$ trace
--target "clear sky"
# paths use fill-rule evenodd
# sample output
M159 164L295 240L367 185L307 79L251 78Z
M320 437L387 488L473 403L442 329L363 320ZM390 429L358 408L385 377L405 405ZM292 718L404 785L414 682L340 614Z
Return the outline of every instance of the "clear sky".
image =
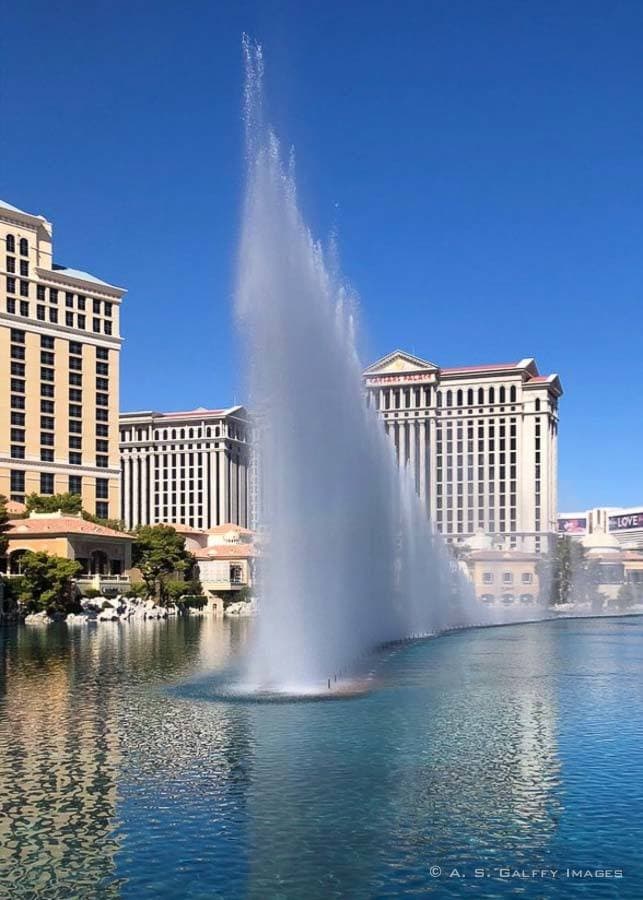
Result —
M535 356L542 371L561 375L560 508L570 510L595 505L643 504L642 232L643 198L643 3L631 2L488 0L257 0L39 2L28 0L3 7L0 31L0 198L53 221L56 260L129 288L123 307L122 408L164 410L227 405L244 400L231 307L243 172L240 107L242 85L241 32L247 30L265 45L271 117L285 142L295 144L301 197L307 219L321 238L337 231L344 270L362 299L362 355L367 363L399 346L442 365L485 363Z

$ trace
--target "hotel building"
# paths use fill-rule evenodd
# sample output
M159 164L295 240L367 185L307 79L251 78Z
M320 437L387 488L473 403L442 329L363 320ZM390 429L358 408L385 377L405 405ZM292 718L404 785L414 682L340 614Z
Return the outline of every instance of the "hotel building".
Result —
M120 445L122 482L120 515L128 529L143 524L181 524L204 530L229 523L248 527L248 509L249 425L245 409L239 405L228 409L210 410L200 408L192 411L164 413L149 411L125 413L120 416Z
M102 518L116 517L119 505L118 409L120 337L119 332L119 308L125 291L87 273L53 263L53 228L45 218L22 211L0 200L0 364L4 369L0 392L0 493L21 504L29 493L49 494L69 492L81 494L84 509Z
M368 405L377 411L394 446L399 464L407 465L426 511L447 540L465 543L481 531L492 537L495 548L544 552L556 533L558 400L563 391L557 375L540 376L533 358L509 363L451 368L445 368L398 350L377 361L364 372L364 384Z
M562 535L569 535L580 540L586 536L597 533L608 533L614 536L621 547L632 550L643 550L643 503L641 505L627 508L617 507L601 507L579 512L559 513L558 520L558 533Z

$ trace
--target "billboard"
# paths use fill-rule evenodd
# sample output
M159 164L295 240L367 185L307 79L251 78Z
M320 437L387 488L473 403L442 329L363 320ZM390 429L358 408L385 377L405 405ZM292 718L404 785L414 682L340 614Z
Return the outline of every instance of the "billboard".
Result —
M643 529L643 510L639 511L609 516L608 521L608 525L609 531L622 531L634 529Z
M587 517L576 517L574 518L558 518L558 532L561 534L585 534L587 531Z

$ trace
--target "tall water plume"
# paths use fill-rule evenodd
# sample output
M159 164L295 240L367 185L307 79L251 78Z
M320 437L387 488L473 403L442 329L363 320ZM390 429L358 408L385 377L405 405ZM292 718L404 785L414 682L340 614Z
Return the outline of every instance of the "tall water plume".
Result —
M265 689L298 690L324 682L332 673L349 669L361 655L383 642L481 620L484 616L468 582L429 523L408 474L397 469L393 448L374 412L366 408L354 338L356 301L335 266L330 265L320 244L313 239L299 209L292 160L285 166L278 139L262 117L263 58L261 48L244 38L246 69L246 122L247 180L240 247L236 310L246 347L251 404L256 417L259 497L257 523L267 542L258 584L259 616L247 674L250 683Z

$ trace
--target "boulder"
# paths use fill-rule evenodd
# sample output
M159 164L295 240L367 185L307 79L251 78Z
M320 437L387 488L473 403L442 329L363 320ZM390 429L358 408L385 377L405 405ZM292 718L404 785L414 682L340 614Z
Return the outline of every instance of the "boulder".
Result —
M35 613L27 615L24 620L25 624L34 625L46 625L51 623L55 620L47 614L46 610L41 612Z

